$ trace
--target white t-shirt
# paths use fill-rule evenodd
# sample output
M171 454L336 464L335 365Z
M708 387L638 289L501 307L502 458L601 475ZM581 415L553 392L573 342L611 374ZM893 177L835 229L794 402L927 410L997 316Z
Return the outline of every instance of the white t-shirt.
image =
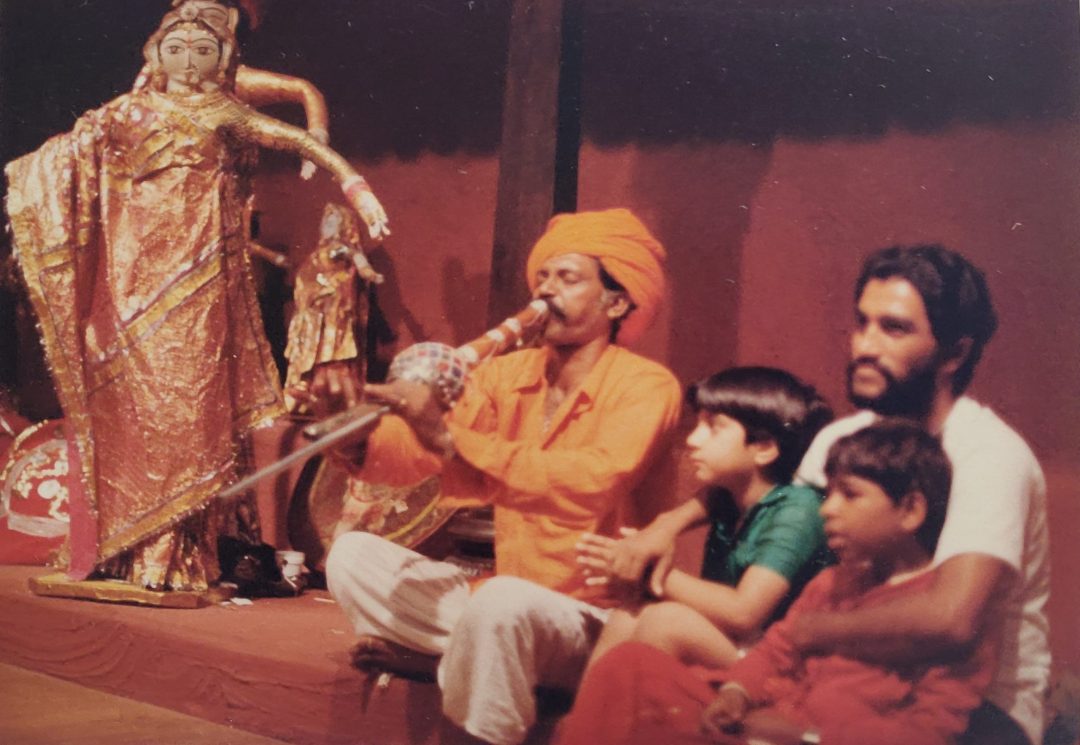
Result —
M965 396L957 400L944 423L942 446L952 464L953 478L948 512L934 559L936 565L960 554L977 553L1000 559L1014 570L1006 595L999 599L1003 615L998 667L986 697L1012 716L1020 724L1033 743L1041 742L1044 725L1043 700L1048 682L1050 663L1046 606L1050 591L1049 547L1046 512L1045 481L1038 462L1024 440L988 408ZM840 438L865 427L878 417L871 411L862 411L828 425L814 440L797 472L796 481L825 489L824 466L829 448Z

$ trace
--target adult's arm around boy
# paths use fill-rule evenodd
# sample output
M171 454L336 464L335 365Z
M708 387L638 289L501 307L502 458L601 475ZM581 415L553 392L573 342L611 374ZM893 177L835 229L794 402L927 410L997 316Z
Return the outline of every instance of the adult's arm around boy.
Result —
M972 653L963 659L955 657L927 666L922 674L911 680L911 689L903 706L883 712L876 707L863 705L851 699L827 708L815 718L814 724L820 733L822 742L839 745L862 745L870 741L882 745L905 745L912 743L931 745L950 745L967 726L970 712L978 706L993 676L996 647L991 638L985 637L979 640Z
M973 402L964 398L955 404L964 425L943 432L943 446L953 465L953 480L946 522L941 535L933 583L928 591L846 614L806 614L792 631L793 641L804 651L837 652L872 661L895 662L933 658L944 652L968 651L978 636L995 600L1006 596L1012 581L1019 579L1025 548L1025 529L1034 494L1044 491L1044 482L1036 460L1018 435ZM864 412L835 424L818 436L799 469L800 480L821 486L825 453L836 438L872 422L872 415Z
M833 652L871 661L900 662L935 657L948 652L965 652L977 640L992 598L1003 591L1011 570L1003 561L986 555L970 553L952 557L935 570L933 582L927 592L897 598L870 607L837 613L802 613L791 626L790 633L793 643L804 652Z

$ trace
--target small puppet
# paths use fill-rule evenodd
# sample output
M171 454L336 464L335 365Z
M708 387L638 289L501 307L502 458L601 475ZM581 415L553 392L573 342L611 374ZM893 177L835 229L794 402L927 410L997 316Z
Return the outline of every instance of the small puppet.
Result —
M327 203L320 224L318 244L298 270L294 288L294 313L289 327L286 354L289 362L286 380L286 407L294 414L312 414L314 376L333 373L345 399L352 402L359 401L364 375L364 333L368 315L367 286L382 284L384 277L372 268L361 247L359 223L353 211L339 204Z

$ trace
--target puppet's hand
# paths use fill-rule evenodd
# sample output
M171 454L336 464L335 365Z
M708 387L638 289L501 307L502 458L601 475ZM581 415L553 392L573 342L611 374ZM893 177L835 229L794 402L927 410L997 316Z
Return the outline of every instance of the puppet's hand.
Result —
M366 183L361 177L357 177L349 184L344 185L344 192L352 207L367 225L370 237L374 240L380 240L390 234L386 212Z
M366 261L362 265L358 262L356 263L358 275L365 281L371 284L377 285L382 284L385 280L384 275L374 270Z
M313 410L321 417L356 406L362 399L362 385L352 362L346 360L315 364L311 372L311 381L308 387L308 391L313 403Z
M369 267L358 272L361 278L370 283L375 285L382 284L385 280L385 276Z

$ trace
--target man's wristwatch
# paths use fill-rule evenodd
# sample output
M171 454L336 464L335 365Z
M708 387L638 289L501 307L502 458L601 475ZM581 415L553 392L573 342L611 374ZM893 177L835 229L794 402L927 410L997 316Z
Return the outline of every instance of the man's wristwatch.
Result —
M811 727L805 730L802 734L800 741L803 745L820 745L822 741L820 732L816 729Z

